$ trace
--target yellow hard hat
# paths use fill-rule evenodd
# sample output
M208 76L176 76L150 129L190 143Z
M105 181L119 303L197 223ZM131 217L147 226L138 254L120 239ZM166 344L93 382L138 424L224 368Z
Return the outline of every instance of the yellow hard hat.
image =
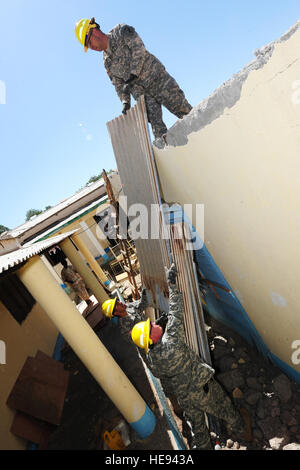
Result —
M94 23L90 22L93 20L85 19L81 19L76 23L75 28L75 34L80 43L84 46L84 51L87 52L88 48L86 45L86 40L90 29L94 28L98 28L98 23Z
M132 330L131 335L133 342L139 347L143 349L144 349L146 354L148 353L149 345L149 344L153 344L152 340L150 338L150 320L149 317L146 321L140 322L135 325L134 326Z
M113 313L117 297L113 298L115 299L110 299L105 301L102 305L102 310L106 317L111 318L113 317Z

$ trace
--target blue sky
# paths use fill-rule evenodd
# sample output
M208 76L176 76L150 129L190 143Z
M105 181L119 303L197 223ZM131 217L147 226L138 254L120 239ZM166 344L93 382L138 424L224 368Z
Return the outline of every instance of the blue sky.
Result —
M5 104L0 99L0 148L1 174L0 197L0 224L13 228L23 223L27 209L43 209L48 205L55 205L84 186L91 176L116 167L106 123L121 113L121 104L102 64L102 53L89 51L86 55L74 34L74 26L77 20L94 16L105 33L121 22L134 26L148 49L160 59L185 92L190 103L195 106L254 58L253 51L281 36L300 18L300 0L209 0L174 0L128 1L120 0L101 2L94 0L11 0L1 2L0 17L0 84L6 89ZM164 110L165 122L169 128L177 118Z

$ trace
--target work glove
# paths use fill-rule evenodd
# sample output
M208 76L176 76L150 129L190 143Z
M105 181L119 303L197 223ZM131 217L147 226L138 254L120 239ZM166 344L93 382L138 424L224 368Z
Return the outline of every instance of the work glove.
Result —
M133 74L131 74L129 79L126 81L125 82L126 84L130 84L133 80L137 78L137 76Z
M168 284L176 284L177 273L177 269L174 263L173 263L168 271L166 267L166 275Z
M124 104L123 102L122 114L126 115L128 110L131 108L130 104L125 102Z

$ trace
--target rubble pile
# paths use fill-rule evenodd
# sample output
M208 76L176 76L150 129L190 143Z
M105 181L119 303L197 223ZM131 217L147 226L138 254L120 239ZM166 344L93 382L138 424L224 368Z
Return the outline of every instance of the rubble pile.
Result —
M246 409L251 419L252 437L251 442L241 441L237 442L225 435L220 437L222 449L265 450L300 450L300 385L294 382L242 338L232 330L208 316L206 320L207 326L207 333L210 346L213 364L216 371L215 377L223 386L237 407Z

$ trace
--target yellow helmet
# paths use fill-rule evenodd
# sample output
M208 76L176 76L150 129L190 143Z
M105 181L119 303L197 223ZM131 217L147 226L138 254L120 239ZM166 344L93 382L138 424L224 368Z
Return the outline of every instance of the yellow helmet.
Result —
M105 301L102 305L102 310L106 317L111 318L113 317L113 313L117 297L113 298L115 299L110 299Z
M75 26L75 34L80 43L84 46L84 51L87 52L88 48L86 45L86 40L90 29L94 28L98 28L98 24L94 22L91 22L95 19L93 18L92 20L86 19L82 19L77 22Z
M146 321L140 322L135 325L134 326L131 332L131 336L134 343L139 347L143 349L144 349L146 354L148 353L149 345L149 344L153 344L152 340L150 338L150 320L149 317Z

